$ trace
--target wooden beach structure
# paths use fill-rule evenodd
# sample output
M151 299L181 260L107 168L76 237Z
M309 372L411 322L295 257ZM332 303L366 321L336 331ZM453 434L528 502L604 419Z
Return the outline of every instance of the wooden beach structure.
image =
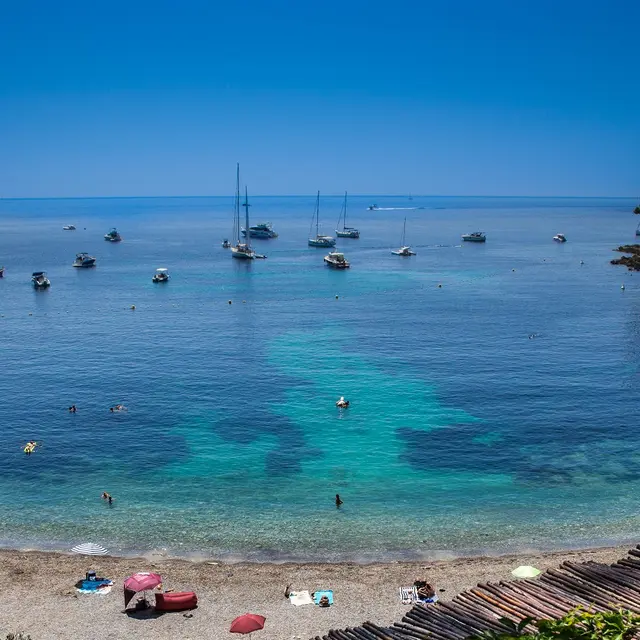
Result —
M323 637L316 636L313 640L462 640L486 630L501 632L509 631L499 620L504 617L517 623L527 617L538 619L562 618L568 611L579 606L588 607L595 611L613 611L623 608L640 615L640 544L628 556L611 565L593 562L579 563L565 562L557 569L549 569L535 579L513 580L482 584L458 595L448 602L439 601L435 604L413 606L397 624L384 628L367 621L358 627L330 631Z

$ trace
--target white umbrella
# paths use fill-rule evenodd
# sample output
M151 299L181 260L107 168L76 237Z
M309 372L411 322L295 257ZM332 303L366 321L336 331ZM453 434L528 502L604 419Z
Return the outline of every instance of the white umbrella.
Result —
M100 545L91 542L87 542L79 545L74 546L71 551L78 554L87 555L104 555L108 553L108 550Z
M531 578L537 576L542 572L540 570L532 566L521 566L511 572L514 577L521 578Z

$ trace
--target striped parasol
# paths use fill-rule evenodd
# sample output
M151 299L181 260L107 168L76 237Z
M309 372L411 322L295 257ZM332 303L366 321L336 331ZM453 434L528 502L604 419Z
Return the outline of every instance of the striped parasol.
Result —
M104 555L108 553L108 550L100 545L90 542L80 544L73 547L71 551L78 554L87 555Z

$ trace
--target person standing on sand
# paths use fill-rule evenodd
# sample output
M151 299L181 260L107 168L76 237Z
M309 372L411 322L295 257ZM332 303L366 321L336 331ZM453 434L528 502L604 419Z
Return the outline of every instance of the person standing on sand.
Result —
M339 494L336 494L335 499L336 508L338 508L338 510L343 503L343 502L340 497Z

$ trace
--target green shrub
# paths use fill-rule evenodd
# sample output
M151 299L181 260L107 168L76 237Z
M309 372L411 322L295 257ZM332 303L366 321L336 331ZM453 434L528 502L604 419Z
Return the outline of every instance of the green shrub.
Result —
M631 640L640 629L640 616L625 610L602 612L595 612L578 607L559 619L544 619L536 622L531 618L526 618L517 624L505 617L499 620L507 629L504 633L493 631L488 631L473 637L473 640L512 640L516 638L523 640ZM535 626L538 630L534 632L524 632L528 625Z

